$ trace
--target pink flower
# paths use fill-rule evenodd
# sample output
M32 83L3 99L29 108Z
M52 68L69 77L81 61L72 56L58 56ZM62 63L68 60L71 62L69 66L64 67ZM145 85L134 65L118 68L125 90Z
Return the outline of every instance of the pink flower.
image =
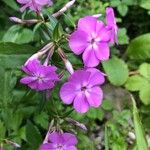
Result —
M52 89L54 86L55 81L58 81L59 80L58 76L55 71L56 71L56 67L52 66L47 66L41 65L39 61L37 60L31 60L33 61L29 61L26 65L22 67L22 70L27 73L27 76L23 77L20 81L22 83L27 85L32 89L36 89L34 90L40 91L50 89Z
M52 5L52 1L50 0L18 0L16 1L24 6L20 9L22 12L27 8L29 8L34 11L39 12L40 12L43 6L48 5Z
M106 60L109 59L109 55L110 55L108 42L110 41L111 34L111 30L107 28L106 27L102 21L98 21L95 17L90 16L86 16L86 17L80 19L78 23L77 30L71 34L70 41L69 39L69 44L71 49L75 54L80 55L82 52L83 54L82 56L85 66L90 67L94 67L98 65L100 61Z
M49 136L49 143L46 143L41 145L39 150L77 150L75 146L77 143L77 139L75 135L68 133L63 133L53 132L55 133L51 133Z
M64 103L69 105L73 103L73 106L76 111L80 113L84 113L87 112L90 107L99 107L102 101L103 97L103 93L100 87L98 86L104 83L104 75L98 70L94 68L89 68L91 69L83 70L79 70L73 73L70 77L68 81L61 87L60 92L60 96L62 100Z
M109 29L111 29L112 32L111 37L111 42L114 43L116 42L118 45L118 35L117 37L118 28L116 22L113 8L109 7L107 7L106 10L106 22Z

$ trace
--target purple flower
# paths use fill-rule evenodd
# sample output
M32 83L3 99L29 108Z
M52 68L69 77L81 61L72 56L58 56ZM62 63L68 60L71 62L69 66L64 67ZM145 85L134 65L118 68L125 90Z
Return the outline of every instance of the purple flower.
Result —
M18 0L16 1L24 6L19 10L23 11L27 8L29 8L34 11L39 12L40 12L43 6L48 5L52 5L52 1L50 0Z
M54 87L54 82L59 80L58 76L55 71L56 71L56 67L52 66L47 66L41 65L39 61L37 60L31 60L33 61L29 61L26 65L22 67L22 70L27 73L27 76L22 78L20 81L22 83L27 85L32 89L36 89L34 90L40 91L44 90L51 89Z
M75 110L80 113L84 113L87 112L90 107L99 107L102 101L103 97L103 93L99 85L103 84L105 79L104 80L104 75L98 70L94 68L90 68L86 70L79 70L75 72L70 77L68 81L61 87L60 92L60 96L62 100L64 103L69 105L72 103Z
M109 29L111 29L112 32L111 37L111 42L114 43L116 42L118 45L118 35L117 37L118 28L116 22L113 8L109 7L107 7L106 10L106 22Z
M49 143L46 143L41 145L39 150L77 150L75 146L77 143L77 139L75 135L68 133L61 133L55 132L49 135Z
M106 27L102 21L96 21L98 20L94 17L90 16L86 16L86 17L80 19L78 23L77 30L71 34L70 41L69 39L69 44L71 49L75 54L79 55L82 53L84 54L82 55L85 66L90 67L94 67L98 65L100 61L101 61L109 59L109 55L110 55L108 42L110 41L111 32L109 28L106 28Z

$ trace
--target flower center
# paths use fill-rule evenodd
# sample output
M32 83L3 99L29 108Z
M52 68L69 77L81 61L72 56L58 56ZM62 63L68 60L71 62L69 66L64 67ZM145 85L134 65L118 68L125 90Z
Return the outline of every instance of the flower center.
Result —
M64 150L62 148L64 147L60 144L57 145L57 150Z
M81 91L85 91L87 89L84 85L82 88L81 86Z
M40 75L37 75L36 77L38 81L43 81L44 79L44 77Z

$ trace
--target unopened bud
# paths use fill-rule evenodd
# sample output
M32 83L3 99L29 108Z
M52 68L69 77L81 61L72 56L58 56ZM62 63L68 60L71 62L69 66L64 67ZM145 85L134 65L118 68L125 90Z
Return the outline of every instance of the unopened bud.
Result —
M73 67L69 60L66 60L65 63L66 68L71 75L72 73L73 75L74 71Z
M102 14L94 14L93 17L98 18L102 16Z
M39 20L35 19L25 20L15 17L9 17L9 19L13 22L21 24L33 24L39 22Z
M9 140L5 140L6 144L8 144L16 148L20 148L21 146L19 144Z
M67 121L72 124L78 127L79 127L84 130L87 131L87 129L85 125L77 121L72 119L73 118L66 118L66 122Z

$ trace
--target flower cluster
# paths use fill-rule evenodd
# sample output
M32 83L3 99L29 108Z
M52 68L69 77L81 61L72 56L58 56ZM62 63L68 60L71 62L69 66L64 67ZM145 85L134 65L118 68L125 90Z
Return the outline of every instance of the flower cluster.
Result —
M48 142L46 143L44 143L41 145L39 150L77 150L75 146L77 144L77 140L76 136L70 133L64 133L54 132L50 134L49 134L48 138Z
M30 8L32 10L36 12L40 12L43 6L48 5L52 5L52 1L50 0L17 0L17 2L21 4L22 5L23 5L20 10L23 12L26 8Z
M85 113L92 107L96 108L100 106L102 102L103 98L103 92L100 86L105 82L105 74L96 68L99 64L101 62L109 59L110 55L110 51L109 44L111 43L113 44L118 43L117 34L118 30L115 19L114 12L112 8L108 7L106 10L106 19L105 23L102 21L98 20L98 17L92 16L86 16L80 19L79 19L76 30L70 35L65 37L70 37L68 38L70 49L77 55L82 55L84 67L74 71L73 67L69 60L67 56L61 47L57 42L51 42L47 44L40 50L29 58L23 66L22 69L27 75L23 77L20 81L23 84L28 85L32 89L39 91L51 90L55 87L56 83L60 84L61 77L63 76L61 68L58 67L58 69L50 63L53 54L56 50L63 62L66 69L69 73L68 81L61 86L59 95L63 103L68 105L72 104L74 109L79 113ZM76 150L77 139L76 139L75 135L68 133L63 133L62 129L58 128L57 123L57 127L51 131L49 129L46 139L40 147L40 150ZM34 11L45 21L40 13L43 6L52 4L52 0L18 0L16 1L23 5L21 12L28 8ZM39 21L35 19L28 20L24 20L14 17L9 18L15 22L23 24L29 24L36 23ZM68 3L61 9L57 12L52 15L53 17L58 16L70 7L76 1L73 0ZM71 119L68 120L77 126L79 126L83 129L87 129L85 126ZM61 73L59 75L56 71Z
M93 107L99 107L102 101L103 95L103 93L100 87L98 86L104 83L104 75L98 70L94 68L92 68L90 69L78 70L72 74L68 80L61 88L60 92L60 96L63 101L65 104L69 104L73 103L73 106L77 112L82 113L83 113L87 112L90 106Z
M56 71L56 67L52 66L47 66L41 65L39 61L37 59L30 61L25 65L21 69L29 75L24 77L20 80L21 83L26 84L32 89L38 90L39 91L51 89L54 87L54 83L59 80L58 76L55 71Z
M83 59L84 65L87 67L96 67L101 61L108 60L110 55L109 44L109 42L117 42L117 28L114 16L113 9L111 8L107 8L106 11L106 20L107 24L105 25L102 21L98 21L95 17L90 16L86 16L86 17L80 19L77 26L77 30L71 34L69 42L69 45L71 49L75 54L79 55L83 53L82 57Z

